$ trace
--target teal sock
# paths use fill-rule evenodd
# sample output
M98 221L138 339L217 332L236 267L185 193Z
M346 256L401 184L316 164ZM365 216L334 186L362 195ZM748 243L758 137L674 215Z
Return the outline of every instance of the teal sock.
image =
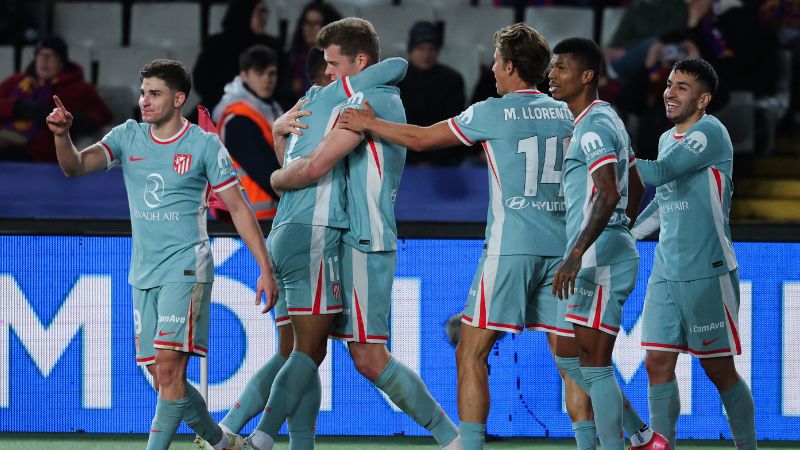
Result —
M622 393L623 401L623 429L628 436L632 444L637 446L647 443L652 437L652 433L649 429L649 427L641 418L630 402Z
M157 403L155 414L152 422L147 445L147 450L167 450L183 417L185 408L188 402L187 398L176 400L164 400L159 397Z
M581 421L572 423L573 428L578 450L595 450L597 438L596 433L596 429L594 421Z
M580 367L588 388L595 414L595 420L601 444L604 450L624 450L623 422L622 418L623 410L623 397L611 366L603 367Z
M676 444L676 428L677 422L680 412L680 398L677 380L673 380L663 384L651 385L648 388L648 396L650 416L650 421L653 431L662 435L670 442L670 448L674 449Z
M458 435L458 429L444 412L439 404L434 400L421 378L413 371L392 357L374 383L376 387L382 391L402 410L418 423L429 431L440 446L444 447L452 442Z
M636 436L642 431L648 428L647 424L642 420L623 393L623 429L628 436ZM589 390L580 367L579 358L575 357L568 358L556 356L555 359L557 366L562 370L579 386L588 394Z
M229 411L220 423L232 432L237 433L241 430L248 421L263 411L274 380L277 374L286 362L287 358L277 353L250 378L234 406Z
M734 440L737 449L753 450L757 448L754 420L754 402L751 390L744 381L740 379L736 384L724 392L720 393L721 398L727 414L728 421Z
M223 432L208 411L206 404L201 395L193 386L187 382L186 385L187 394L185 398L187 399L187 405L184 411L184 415L183 419L192 430L203 439L213 445L219 442L222 437Z
M318 377L318 367L310 357L298 351L294 351L280 370L273 383L268 399L265 411L260 420L257 429L265 433L274 439L278 436L278 432L286 418L294 413L309 384L314 377Z
M306 388L306 392L300 400L294 413L287 418L287 425L290 441L289 450L313 450L315 445L315 431L317 416L319 411L321 400L321 383L318 375L311 379L309 384Z
M485 437L485 424L461 421L459 429L459 433L461 437L462 450L482 450L483 448Z

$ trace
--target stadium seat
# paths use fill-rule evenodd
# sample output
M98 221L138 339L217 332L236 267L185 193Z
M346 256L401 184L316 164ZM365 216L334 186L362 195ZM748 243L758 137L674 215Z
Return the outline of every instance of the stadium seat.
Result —
M444 64L459 72L464 79L465 93L467 99L471 98L480 74L480 63L491 64L491 53L486 49L477 52L475 47L466 47L450 45L445 44L440 53L439 61Z
M610 41L623 17L625 12L625 7L603 7L603 13L600 38L601 40L601 47L606 47Z
M468 7L456 8L447 7L437 10L437 18L445 22L445 32L444 47L473 47L473 53L477 47L493 48L493 35L496 30L514 23L514 11L510 8L482 7Z
M222 31L222 22L228 7L228 3L215 3L211 5L209 12L209 26L208 33L209 35L216 34ZM276 2L269 2L269 10L268 19L266 27L267 33L278 38L280 30L279 27L280 17L280 10L281 4Z
M139 73L142 67L147 63L158 58L167 58L171 56L167 50L163 48L147 46L138 46L134 47L102 48L97 50L97 59L99 64L98 87L126 87L134 96L138 96L140 86Z
M408 32L415 22L423 20L435 22L434 9L429 5L402 5L398 6L388 5L376 5L361 8L361 17L371 21L379 36L381 47L381 54L382 58L394 56L405 56L407 51Z
M122 44L123 17L122 8L122 2L56 2L53 16L53 32L63 37L70 47L82 46L87 47L114 47Z
M97 88L98 94L105 102L111 111L113 116L112 124L115 125L122 123L127 120L134 117L134 113L138 105L138 96L134 95L128 87L108 86L101 86Z
M370 7L378 5L391 5L393 0L337 0L334 2L328 2L334 4L338 8L339 5L352 5L358 7Z
M553 7L537 7L527 8L525 14L525 22L544 35L551 47L551 48L563 39L571 37L581 37L590 39L594 37L594 11L589 8Z
M713 114L725 125L729 132L735 153L753 153L755 150L755 102L753 93L748 91L731 91L728 103Z
M130 42L131 46L148 46L168 48L193 45L199 46L201 38L200 27L200 4L185 2L134 2L131 13L131 31Z
M14 59L15 51L13 46L0 46L0 80L7 78L15 72L15 63Z

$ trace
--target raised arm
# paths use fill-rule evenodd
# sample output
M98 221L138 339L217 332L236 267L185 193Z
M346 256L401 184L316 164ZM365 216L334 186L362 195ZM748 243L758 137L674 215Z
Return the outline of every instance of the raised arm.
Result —
M260 269L260 275L257 282L256 297L256 304L261 304L262 294L266 294L265 306L262 312L267 312L274 306L279 294L272 264L265 245L262 231L251 208L245 200L240 189L234 187L217 192L220 198L229 210L233 222L239 234L254 257Z
M329 132L312 153L308 155L293 161L280 170L273 172L271 179L271 183L274 189L281 191L299 189L311 185L330 171L337 163L354 149L361 142L362 138L360 134L350 131L336 128Z
M427 127L389 122L376 117L372 108L367 101L363 101L363 109L346 108L340 116L337 127L357 132L367 131L384 139L418 152L432 150L439 148L456 146L462 143L450 129L445 120Z
M610 219L614 209L621 197L618 188L617 181L616 164L606 164L597 169L591 174L595 190L591 203L592 205L586 225L579 234L573 247L569 249L565 259L558 268L554 277L552 293L561 299L565 299L574 293L575 280L582 264L582 258L584 254L600 235Z
M637 164L640 175L644 182L654 186L660 186L669 182L680 176L712 165L717 158L718 150L708 146L707 142L713 142L698 130L690 133L680 141L676 143L655 161L638 159Z
M48 127L54 134L55 144L58 162L62 170L67 177L72 177L84 175L105 169L108 165L106 151L97 143L81 151L77 150L72 141L69 132L73 122L73 116L64 106L58 97L53 96L56 106L46 119Z

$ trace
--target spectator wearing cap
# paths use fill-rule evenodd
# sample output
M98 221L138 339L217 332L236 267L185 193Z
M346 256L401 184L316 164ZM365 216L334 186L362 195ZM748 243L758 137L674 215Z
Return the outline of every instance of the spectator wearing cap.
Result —
M57 95L73 115L73 125L70 132L73 138L91 134L112 121L112 113L91 84L85 81L82 67L68 60L68 46L59 36L46 36L37 46L34 59L24 72L12 75L0 84L0 160L15 160L45 162L57 162L52 135L44 120L54 107L53 96Z
M464 82L462 76L454 70L438 62L439 52L442 46L442 38L438 28L431 22L421 21L414 24L409 32L408 51L409 68L406 76L398 85L401 91L401 98L405 107L408 123L421 126L427 126L460 114L465 105ZM407 163L419 165L451 166L461 164L466 152L447 149L419 153L410 151L407 155Z

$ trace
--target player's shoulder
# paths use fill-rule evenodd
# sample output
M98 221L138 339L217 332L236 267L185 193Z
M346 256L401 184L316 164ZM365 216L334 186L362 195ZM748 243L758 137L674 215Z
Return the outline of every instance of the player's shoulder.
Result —
M191 140L198 150L206 151L210 150L215 151L222 145L218 135L214 132L205 131L196 124L190 124L187 133L187 138Z

